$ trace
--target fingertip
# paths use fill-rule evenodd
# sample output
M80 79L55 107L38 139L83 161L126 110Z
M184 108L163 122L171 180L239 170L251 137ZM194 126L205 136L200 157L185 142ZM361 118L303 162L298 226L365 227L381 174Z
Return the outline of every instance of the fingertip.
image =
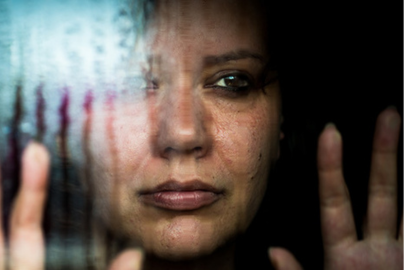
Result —
M397 110L393 107L389 107L381 112L378 116L376 121L376 125L374 138L374 142L373 146L376 151L387 152L385 151L396 152L397 144L399 140L399 132L401 124L401 119L400 115Z
M341 135L336 126L333 122L330 122L326 124L321 134L320 135L320 141L321 143L325 143L327 145L338 143L342 141L342 139Z
M291 253L287 250L283 248L277 247L270 247L268 250L269 257L272 264L275 269L280 270L285 269L296 270L300 270L303 268L300 264L296 259L292 253Z
M391 105L389 106L379 114L382 114L380 115L385 114L393 114L399 116L401 115L399 113L396 106L392 105Z
M135 249L131 251L131 255L133 259L133 261L135 261L140 265L143 259L143 255L144 255L142 250L140 249Z
M342 155L341 144L342 146L342 137L340 133L334 123L328 123L325 127L319 138L318 153L318 164L321 169L325 169L339 167Z
M380 113L379 117L379 121L382 121L384 125L390 129L395 130L400 126L401 118L399 113L398 112L396 107L394 106L390 106L382 112Z
M23 162L28 161L33 162L38 165L41 164L48 164L50 159L49 154L45 146L39 143L34 141L30 141L23 154Z
M141 249L133 249L122 252L115 260L114 260L109 269L112 270L140 270L141 268L142 263L143 259L143 253Z
M335 123L331 122L328 122L325 126L323 132L324 133L328 135L326 136L333 136L332 139L338 140L342 139L341 138L340 132L339 132L337 127L336 127Z
M268 250L269 260L270 258L271 263L275 269L278 269L279 267L276 256L276 248L274 247L270 247Z
M335 123L331 122L329 122L325 125L324 130L326 129L330 129L331 128L336 129L336 127Z
M34 141L31 141L28 145L24 151L22 158L22 163L23 167L22 174L23 186L29 188L29 190L43 190L46 185L48 174L49 167L50 163L50 156L45 146L41 144Z

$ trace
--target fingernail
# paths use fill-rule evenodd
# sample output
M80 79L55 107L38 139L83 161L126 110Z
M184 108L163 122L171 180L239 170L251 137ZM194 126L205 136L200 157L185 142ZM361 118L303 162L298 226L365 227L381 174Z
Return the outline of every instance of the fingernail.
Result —
M26 151L26 155L32 160L33 160L37 161L39 157L38 156L37 143L31 140L28 144L25 151Z
M331 128L335 128L336 130L336 126L333 122L329 122L325 125L324 129Z
M333 122L330 122L326 124L324 130L329 129L334 129L333 134L333 139L336 143L337 142L341 141L341 136L336 126Z
M400 123L400 119L395 112L394 114L392 114L388 117L387 121L388 127L391 129L395 129L393 130L397 129Z
M30 141L25 151L26 151L26 155L28 159L33 161L36 163L40 163L47 159L47 153L43 146L40 144L34 141Z

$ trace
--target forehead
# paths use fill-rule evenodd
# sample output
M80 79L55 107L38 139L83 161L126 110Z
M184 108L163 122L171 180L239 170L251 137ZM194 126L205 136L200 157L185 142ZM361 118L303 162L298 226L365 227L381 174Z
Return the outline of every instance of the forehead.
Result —
M156 53L161 54L168 53L172 56L179 57L185 53L189 56L193 54L198 55L220 54L231 51L252 50L265 56L266 51L266 46L265 42L266 32L266 22L264 13L256 1L232 1L226 0L204 1L200 0L180 1L159 1L157 2L146 32L146 44Z

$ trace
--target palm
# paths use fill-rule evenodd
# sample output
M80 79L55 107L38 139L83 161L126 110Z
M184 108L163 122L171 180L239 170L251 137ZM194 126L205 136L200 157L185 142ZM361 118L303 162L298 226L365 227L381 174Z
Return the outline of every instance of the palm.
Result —
M364 227L364 240L358 240L356 232L349 193L344 182L342 167L342 139L334 126L326 127L319 139L318 160L321 223L324 251L324 269L331 270L353 269L358 270L364 269L368 270L375 269L383 270L388 269L403 269L403 243L402 220L399 233L397 230L397 169L396 164L397 148L399 136L400 118L395 109L387 109L378 116L373 147L371 171L369 185L368 210ZM270 256L277 269L301 269L301 267L289 252L280 249L271 252Z
M327 257L325 261L325 269L329 270L352 269L358 270L389 269L389 270L402 269L402 246L398 241L374 242L366 241L360 241L349 247L342 246L328 251Z

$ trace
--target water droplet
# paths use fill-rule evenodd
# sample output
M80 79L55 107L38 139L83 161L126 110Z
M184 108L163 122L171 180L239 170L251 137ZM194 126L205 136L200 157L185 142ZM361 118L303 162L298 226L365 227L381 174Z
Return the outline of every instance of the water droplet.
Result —
M32 126L31 124L27 122L23 122L22 124L21 122L20 128L23 133L30 133L32 130Z
M2 133L5 134L9 134L10 130L11 129L7 126L3 126L5 127L2 127Z

